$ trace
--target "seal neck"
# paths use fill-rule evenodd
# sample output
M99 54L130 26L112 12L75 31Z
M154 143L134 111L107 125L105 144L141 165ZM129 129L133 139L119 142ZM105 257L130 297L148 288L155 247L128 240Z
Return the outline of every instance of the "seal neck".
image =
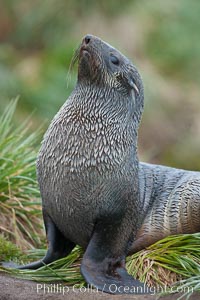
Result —
M102 86L92 83L88 85L84 82L80 82L78 81L76 86L74 92L76 96L73 100L79 108L87 114L89 118L95 118L93 117L103 116L106 121L110 123L120 124L125 127L131 126L136 137L143 110L143 89L141 89L141 93L139 95L135 95L134 91L132 89L129 94L122 91L119 91L115 88L108 86Z

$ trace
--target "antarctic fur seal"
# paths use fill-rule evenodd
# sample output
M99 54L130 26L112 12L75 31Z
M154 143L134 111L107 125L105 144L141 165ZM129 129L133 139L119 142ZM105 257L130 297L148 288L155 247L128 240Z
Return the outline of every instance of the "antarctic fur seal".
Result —
M83 38L78 57L78 78L76 86L70 96L53 119L44 137L37 161L37 174L42 200L42 209L48 244L47 254L41 261L20 267L24 268L35 269L69 254L77 243L86 250L81 265L81 272L88 283L105 292L111 292L110 285L114 284L117 288L116 293L121 293L126 289L130 293L132 287L139 288L138 293L143 292L144 285L128 274L125 268L125 258L133 241L135 236L142 224L145 214L142 203L139 198L139 185L137 147L137 138L139 125L143 108L143 87L141 78L135 66L123 55L111 46L95 36L88 35Z
M77 243L86 250L81 264L81 272L88 283L105 292L111 293L110 285L116 285L115 293L144 293L146 286L128 274L125 268L125 256L137 251L170 234L199 232L200 228L200 173L175 169L168 167L139 163L137 153L137 143L138 131L144 104L144 97L142 80L135 66L123 55L111 46L95 36L88 35L83 38L78 57L78 79L74 90L68 99L53 119L44 137L37 161L37 172L42 201L43 216L48 242L48 248L46 256L40 261L19 268L24 269L35 269L68 255Z

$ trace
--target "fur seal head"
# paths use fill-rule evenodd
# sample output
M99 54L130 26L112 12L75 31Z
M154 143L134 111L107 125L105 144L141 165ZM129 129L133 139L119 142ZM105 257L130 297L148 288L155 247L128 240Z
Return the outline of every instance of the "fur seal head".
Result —
M93 92L98 92L99 88L103 94L108 96L112 94L111 99L117 98L122 100L126 98L130 100L134 103L134 119L139 124L143 110L144 102L144 95L142 79L138 71L129 59L116 49L96 36L90 35L86 35L83 39L76 55L78 60L78 80L77 84L83 86L87 86L87 89L91 88Z

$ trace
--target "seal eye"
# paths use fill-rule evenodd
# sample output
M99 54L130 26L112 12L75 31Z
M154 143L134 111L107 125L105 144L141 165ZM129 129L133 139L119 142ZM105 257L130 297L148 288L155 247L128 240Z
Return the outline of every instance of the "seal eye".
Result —
M119 59L115 56L112 54L110 60L111 58L111 62L116 65L119 65Z

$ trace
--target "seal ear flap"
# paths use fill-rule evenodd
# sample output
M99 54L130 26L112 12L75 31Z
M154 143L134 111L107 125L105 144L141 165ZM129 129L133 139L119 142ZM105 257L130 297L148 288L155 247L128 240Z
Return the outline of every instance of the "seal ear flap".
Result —
M134 79L133 78L132 74L130 72L127 76L128 83L131 88L135 90L134 91L138 94L139 94L139 89L136 84Z
M125 84L125 86L130 88L134 90L136 94L140 95L139 94L139 89L136 84L132 74L131 72L127 73L123 73L125 74L120 73L116 73L116 78L118 82L123 82L123 87Z

